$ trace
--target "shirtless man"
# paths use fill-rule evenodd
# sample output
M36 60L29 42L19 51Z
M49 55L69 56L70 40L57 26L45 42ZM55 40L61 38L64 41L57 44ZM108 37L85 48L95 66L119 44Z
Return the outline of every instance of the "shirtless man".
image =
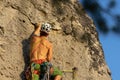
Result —
M40 65L41 64L45 62L50 62L52 58L52 43L50 43L47 39L48 36L51 28L51 25L47 23L43 23L45 24L40 25L42 24L37 25L37 27L33 33L31 40L30 49L30 57L31 66L32 68L33 66L34 70L37 65L37 69ZM39 80L39 74L40 76L39 72L40 74L39 70L35 70L31 71L33 72L32 76L32 80ZM60 73L59 70L57 75L56 73L54 80L61 80L61 75L58 73ZM55 69L51 68L51 72L53 70L52 74L53 73L54 75L54 70ZM37 78L33 76L33 73L36 77L37 75Z
M51 28L50 24L46 23L42 25L40 24L36 26L38 26L36 30L34 32L31 40L31 44L30 48L31 46L30 51L30 60L31 62L40 61L49 61L47 62L51 61L52 57L52 45L47 39L48 36Z

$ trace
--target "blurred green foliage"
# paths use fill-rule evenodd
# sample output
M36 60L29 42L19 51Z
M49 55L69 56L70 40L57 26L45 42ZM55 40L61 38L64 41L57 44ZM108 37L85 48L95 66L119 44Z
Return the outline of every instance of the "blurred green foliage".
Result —
M94 21L99 31L105 34L106 34L111 31L116 33L119 34L120 34L120 14L114 14L110 11L115 7L116 7L117 3L116 5L116 0L109 0L109 3L105 5L107 5L107 7L105 7L105 8L101 6L99 0L81 0L84 7L87 12L90 13L90 14ZM106 18L108 17L103 16L104 13L112 17L112 21L116 22L115 23L114 27L113 25L111 26L107 24L110 24L106 22L109 22L105 20L108 20ZM100 0L102 1L104 0Z

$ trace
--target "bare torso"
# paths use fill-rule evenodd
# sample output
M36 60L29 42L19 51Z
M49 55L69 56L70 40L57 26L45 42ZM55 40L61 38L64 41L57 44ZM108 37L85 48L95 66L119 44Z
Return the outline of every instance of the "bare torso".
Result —
M52 55L52 52L49 50L52 48L51 43L45 38L47 37L38 37L34 36L32 39L31 44L30 57L31 62L32 61L37 60L41 60L39 59L46 60L46 62L49 58L50 57L51 59Z

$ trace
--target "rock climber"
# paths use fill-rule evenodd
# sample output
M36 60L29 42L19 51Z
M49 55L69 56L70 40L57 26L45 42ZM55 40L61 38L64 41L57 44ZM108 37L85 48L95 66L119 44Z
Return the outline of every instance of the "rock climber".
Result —
M40 80L40 75L42 74L41 71L40 67L41 69L41 64L43 64L47 62L50 62L52 58L53 52L52 54L52 50L53 46L52 48L52 43L47 40L49 39L47 39L49 35L51 29L51 25L48 23L45 23L41 24L37 24L36 28L31 37L30 48L30 71L32 71L27 73L26 71L27 76L26 74L26 76L27 80L28 80L30 79L27 79L31 77L27 75L30 74L31 74L32 78L31 76L32 79L29 80ZM50 70L50 76L55 78L52 80L60 80L62 79L61 74L62 76L62 72L60 72L60 70L53 68L53 67L51 63Z

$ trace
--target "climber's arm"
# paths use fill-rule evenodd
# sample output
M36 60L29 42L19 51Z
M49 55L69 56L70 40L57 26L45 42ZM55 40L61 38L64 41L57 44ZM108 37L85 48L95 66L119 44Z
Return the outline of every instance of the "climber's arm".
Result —
M33 33L33 35L37 36L41 36L40 35L41 24L38 24L36 25L37 27Z
M51 45L48 51L47 57L47 61L50 62L52 58L52 53L53 55L52 50L53 52L52 46L53 45Z

